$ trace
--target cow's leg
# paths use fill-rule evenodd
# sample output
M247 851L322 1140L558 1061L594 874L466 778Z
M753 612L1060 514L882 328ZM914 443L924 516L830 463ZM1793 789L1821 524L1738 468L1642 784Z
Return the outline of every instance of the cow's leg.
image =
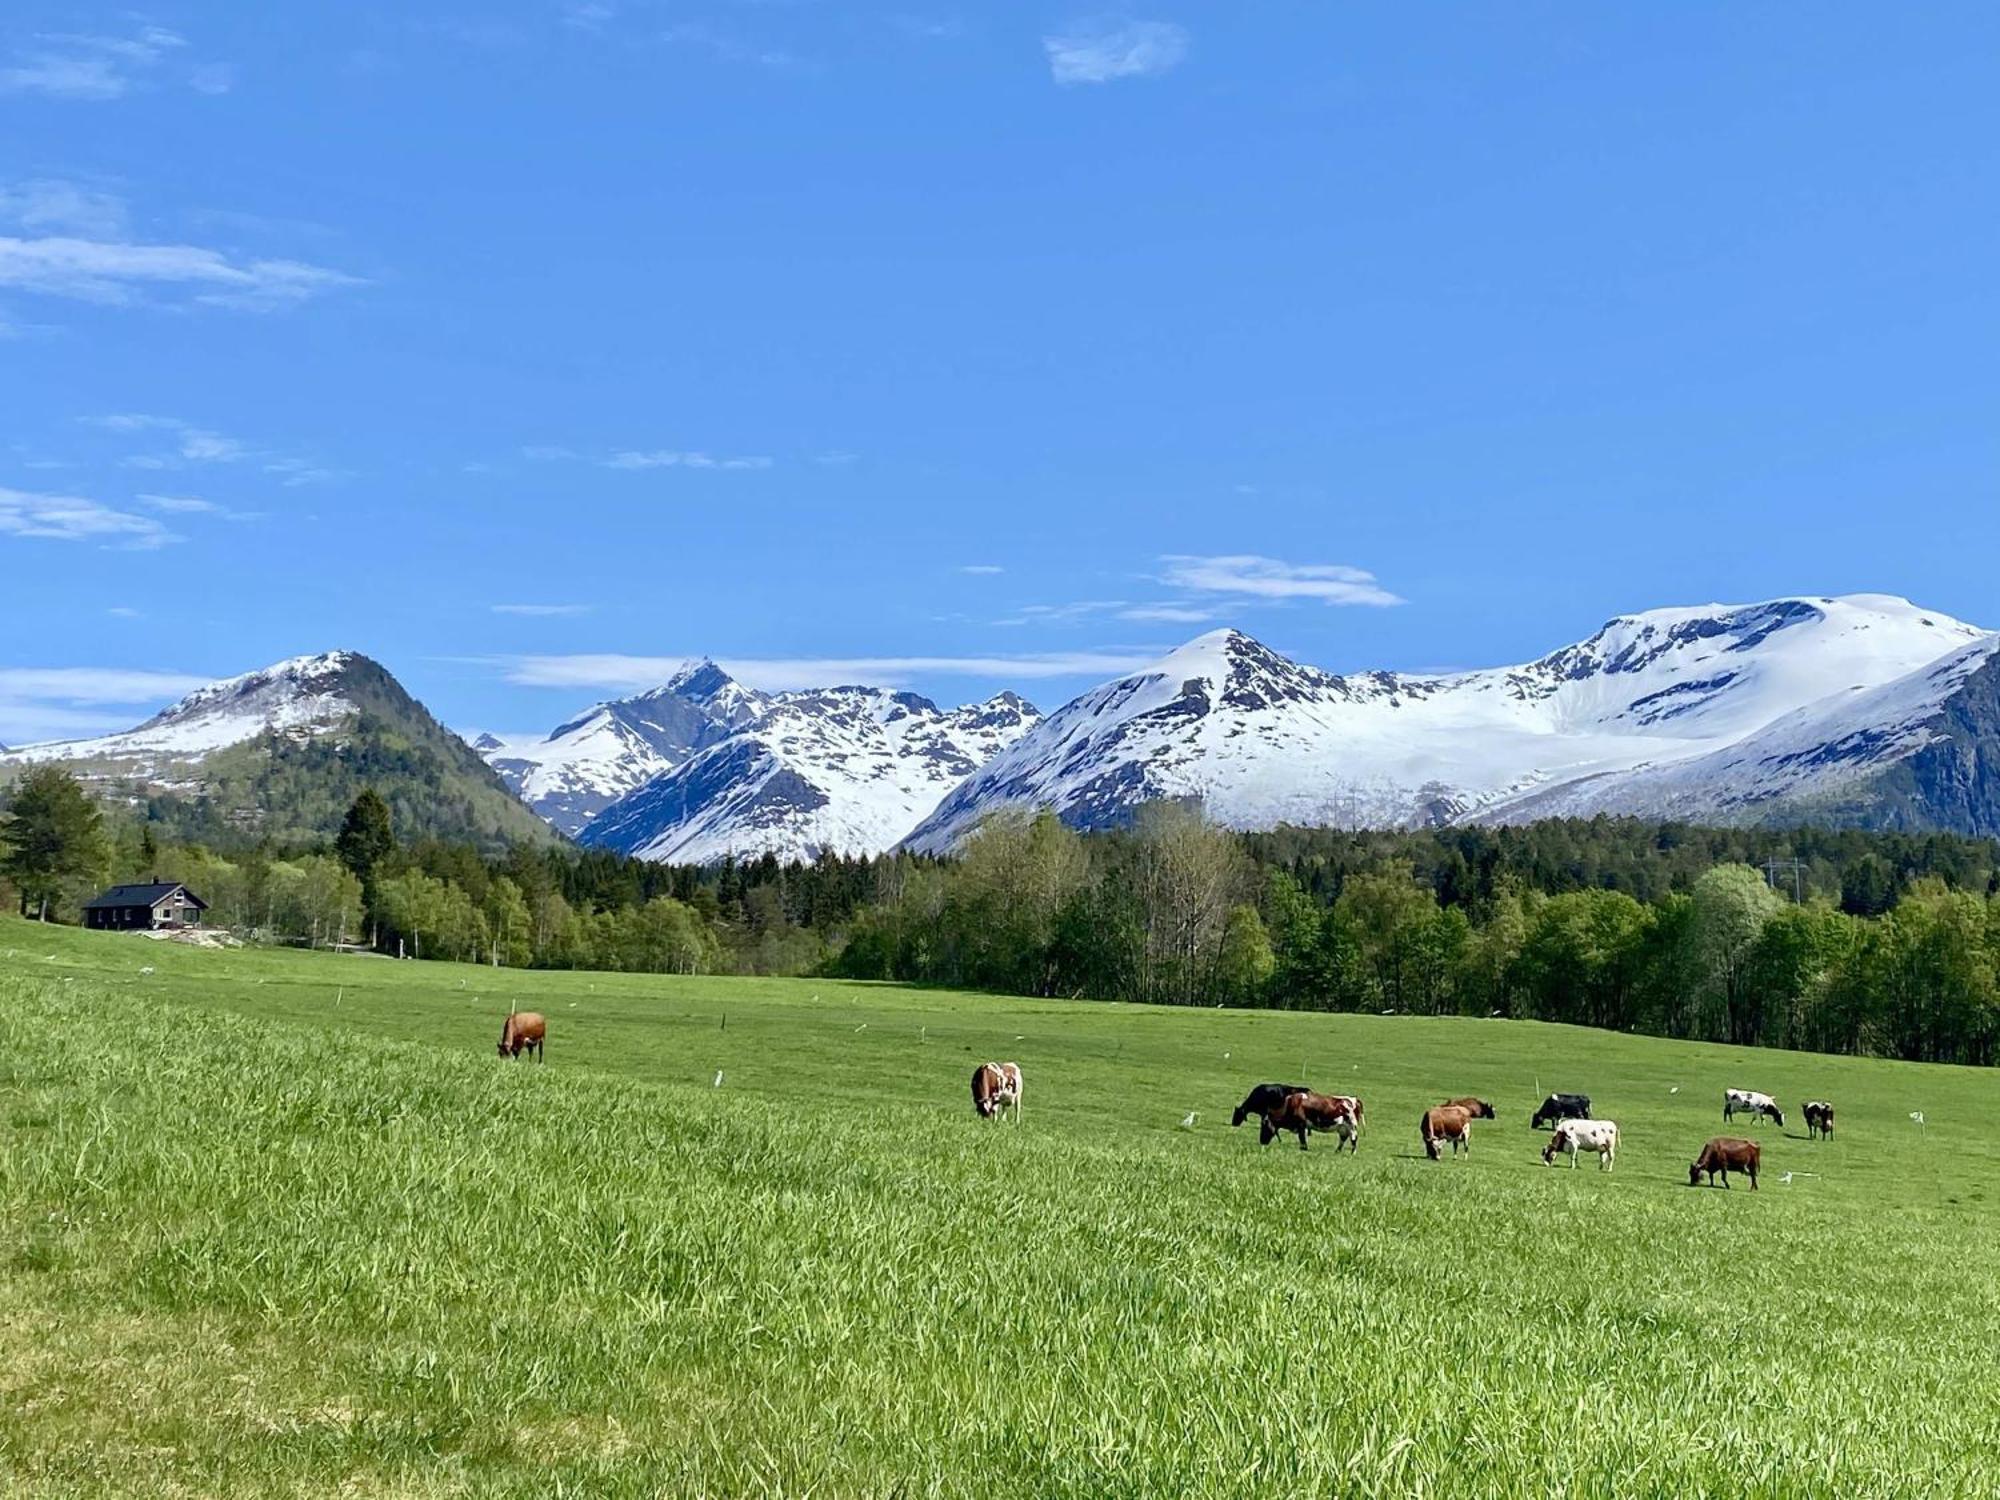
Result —
M1752 1191L1756 1191L1758 1186L1757 1175L1757 1170L1754 1166L1748 1169L1748 1174Z
M1305 1125L1301 1125L1295 1128L1300 1148L1303 1152L1308 1149L1308 1129Z

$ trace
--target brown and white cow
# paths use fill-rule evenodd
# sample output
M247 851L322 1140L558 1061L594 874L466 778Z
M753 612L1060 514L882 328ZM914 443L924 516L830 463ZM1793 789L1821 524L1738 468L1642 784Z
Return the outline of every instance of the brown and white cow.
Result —
M1474 1117L1468 1109L1459 1105L1449 1104L1428 1109L1420 1121L1420 1134L1426 1154L1432 1160L1440 1159L1439 1143L1449 1142L1454 1158L1462 1148L1469 1156L1471 1123Z
M1337 1153L1344 1144L1351 1152L1358 1151L1358 1139L1363 1124L1363 1106L1358 1098L1351 1096L1325 1096L1306 1089L1289 1093L1274 1113L1266 1118L1261 1141L1266 1145L1275 1134L1288 1131L1296 1135L1302 1150L1307 1149L1309 1131L1334 1132L1340 1137L1335 1148Z
M1748 1113L1755 1117L1767 1117L1780 1127L1785 1123L1782 1111L1772 1096L1763 1092L1726 1088L1723 1115L1725 1123L1731 1122L1735 1114Z
M1710 1140L1690 1168L1690 1186L1700 1186L1703 1175L1707 1176L1709 1186L1714 1187L1719 1173L1722 1187L1728 1188L1729 1173L1733 1171L1748 1175L1753 1192L1757 1187L1757 1179L1761 1163L1761 1148L1757 1143L1740 1138L1718 1137Z
M1559 1153L1567 1152L1574 1170L1579 1152L1593 1152L1598 1155L1601 1171L1614 1170L1618 1139L1618 1126L1612 1121L1567 1119L1557 1122L1542 1154L1545 1164L1551 1165Z
M1809 1139L1816 1138L1831 1139L1834 1132L1834 1108L1831 1103L1824 1101L1808 1101L1803 1106L1803 1112L1808 1128Z
M1011 1106L1013 1123L1019 1124L1021 1110L1022 1076L1019 1066L1013 1062L987 1062L974 1069L971 1083L972 1095L976 1110L982 1118L995 1119Z
M544 1048L546 1025L544 1017L537 1012L515 1012L506 1017L498 1047L498 1055L518 1060L523 1051L531 1051L539 1061L545 1061Z

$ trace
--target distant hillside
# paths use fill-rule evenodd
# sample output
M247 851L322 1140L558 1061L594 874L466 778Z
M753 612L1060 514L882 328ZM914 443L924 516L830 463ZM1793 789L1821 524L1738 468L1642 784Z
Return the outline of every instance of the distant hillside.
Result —
M490 849L517 842L548 842L557 836L513 796L474 750L442 725L379 664L355 652L334 652L291 660L204 687L130 731L94 739L28 746L0 755L0 780L33 763L62 761L108 800L131 803L180 836L215 841L249 838L295 839L331 835L359 790L370 785L390 804L399 834L469 841Z

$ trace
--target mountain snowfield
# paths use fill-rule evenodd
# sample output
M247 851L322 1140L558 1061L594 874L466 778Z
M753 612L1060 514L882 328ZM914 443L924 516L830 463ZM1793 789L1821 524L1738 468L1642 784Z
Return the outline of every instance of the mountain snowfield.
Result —
M559 830L573 836L613 803L759 717L771 704L768 697L734 681L710 662L689 664L659 688L631 698L599 703L542 738L477 735L471 742L516 795Z
M952 789L1038 721L1034 707L1010 692L979 704L946 711L915 693L849 686L772 695L748 726L703 749L602 812L582 830L581 842L663 862L701 863L773 853L782 859L812 859L822 852L873 853L893 847Z
M213 682L191 693L130 731L95 738L21 746L0 756L0 762L29 763L53 760L115 764L127 774L165 784L206 755L276 732L306 738L352 721L359 709L346 690L348 674L362 658L351 652L334 651L289 659L260 670Z
M278 817L256 767L282 761L286 787L310 825L359 784L391 786L411 827L470 828L483 840L546 836L543 822L587 844L668 862L954 848L989 814L1049 807L1077 828L1117 827L1148 801L1191 801L1225 826L1401 826L1616 814L1706 822L1803 821L2000 835L2000 636L1889 596L1854 595L1658 610L1615 618L1587 640L1524 665L1450 674L1333 674L1288 659L1234 629L1200 636L1144 670L1091 689L1045 718L1014 693L950 710L912 693L858 685L766 694L744 686L709 661L692 663L652 692L598 704L542 737L480 736L468 751L370 659L345 650L303 657L205 686L126 733L0 751L0 772L60 759L97 781L229 801L229 821L259 827Z
M1614 619L1588 640L1525 665L1447 675L1333 675L1292 662L1233 629L1202 636L1143 671L1096 688L1055 712L953 792L905 841L913 850L948 851L996 809L1050 806L1075 827L1115 826L1148 800L1197 801L1212 819L1238 829L1296 825L1405 826L1473 820L1499 822L1597 812L1724 821L1777 814L1790 803L1824 804L1851 783L1922 751L1939 734L1932 722L1992 662L1995 636L1892 596L1858 595L1650 611Z

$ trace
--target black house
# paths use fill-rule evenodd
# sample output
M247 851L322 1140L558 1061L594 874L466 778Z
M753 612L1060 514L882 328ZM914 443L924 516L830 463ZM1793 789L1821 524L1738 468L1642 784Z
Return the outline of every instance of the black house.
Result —
M156 882L114 886L84 905L85 924L88 928L117 930L174 928L198 925L208 905L179 882Z

